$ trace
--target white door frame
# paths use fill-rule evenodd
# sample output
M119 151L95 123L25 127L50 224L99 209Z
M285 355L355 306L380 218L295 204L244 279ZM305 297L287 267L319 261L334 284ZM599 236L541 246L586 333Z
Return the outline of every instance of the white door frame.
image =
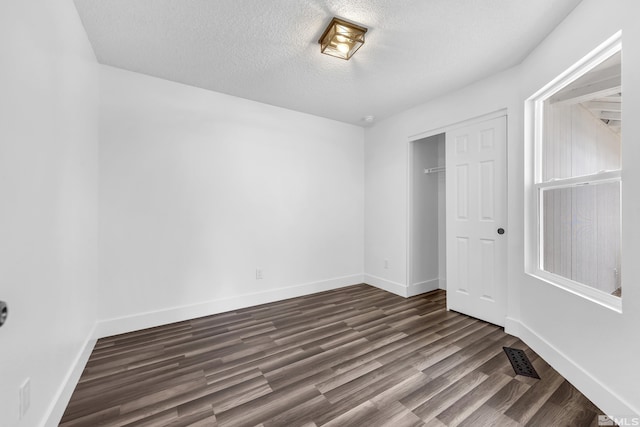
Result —
M407 255L406 275L407 279L407 297L415 295L412 291L411 286L413 282L413 209L413 175L414 171L413 164L415 143L423 139L454 130L460 128L505 116L508 117L506 108L457 122L452 124L412 135L408 137L407 158L408 171L407 176L407 243L406 251ZM504 228L509 230L509 219L507 210ZM508 174L508 128L507 130L507 176ZM507 182L507 199L508 197L508 180ZM507 268L507 262L504 267Z

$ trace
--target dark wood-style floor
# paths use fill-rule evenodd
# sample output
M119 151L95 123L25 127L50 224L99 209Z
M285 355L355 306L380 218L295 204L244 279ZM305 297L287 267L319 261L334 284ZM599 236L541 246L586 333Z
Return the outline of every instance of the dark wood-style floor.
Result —
M99 340L61 421L62 426L378 426L516 426L597 426L597 415L602 412L516 337L505 334L501 328L445 309L445 291L438 291L405 299L366 285L360 285L187 321ZM501 347L514 347L524 349L542 379L516 376Z

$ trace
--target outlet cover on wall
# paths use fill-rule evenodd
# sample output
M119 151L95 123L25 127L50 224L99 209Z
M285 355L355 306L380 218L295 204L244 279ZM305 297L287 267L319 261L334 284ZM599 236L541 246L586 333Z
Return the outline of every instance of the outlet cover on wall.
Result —
M388 259L385 259L384 262L384 268L387 269L389 268L389 263Z
M263 279L263 272L261 268L256 268L256 280Z
M30 378L27 378L19 388L19 401L20 409L19 407L20 418L23 418L26 414L30 406Z

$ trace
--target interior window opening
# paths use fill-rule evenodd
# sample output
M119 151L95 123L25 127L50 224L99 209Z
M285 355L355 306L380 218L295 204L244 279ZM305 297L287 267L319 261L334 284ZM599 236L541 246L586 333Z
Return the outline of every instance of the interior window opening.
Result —
M537 218L535 274L548 281L616 308L621 307L622 286L621 241L622 230L621 215L622 181L621 177L622 103L622 62L621 43L619 39L604 52L583 63L538 96L534 96L535 159L533 188L536 193Z

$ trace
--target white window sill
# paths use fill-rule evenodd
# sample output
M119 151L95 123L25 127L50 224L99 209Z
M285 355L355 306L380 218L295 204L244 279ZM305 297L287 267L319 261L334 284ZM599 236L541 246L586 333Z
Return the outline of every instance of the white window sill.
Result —
M622 303L621 298L580 283L540 269L536 269L535 272L526 273L537 279L545 282L583 298L619 313L622 313Z

